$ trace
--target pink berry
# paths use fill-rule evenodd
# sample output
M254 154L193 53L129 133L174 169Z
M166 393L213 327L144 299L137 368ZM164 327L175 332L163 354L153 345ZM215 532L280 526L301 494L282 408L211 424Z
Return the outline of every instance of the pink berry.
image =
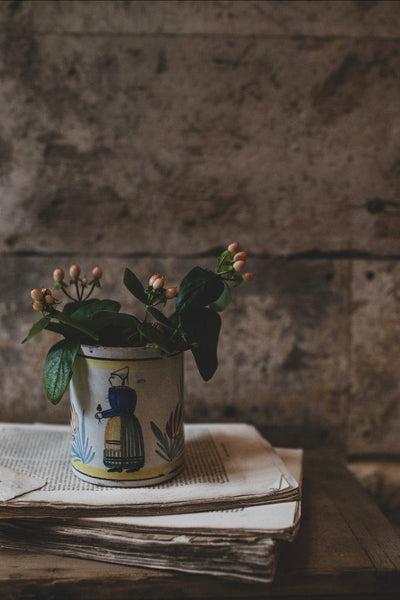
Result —
M162 277L158 277L153 283L152 286L154 290L161 289L164 285L164 280Z
M149 287L152 287L154 283L157 279L161 277L159 274L154 274L150 277L149 282Z
M102 270L100 267L96 266L92 271L92 277L95 279L100 279L102 276Z
M32 304L33 310L38 311L42 311L43 309L43 304L41 302L37 301L36 301Z
M233 259L234 261L241 260L245 261L247 259L247 255L246 252L242 251L234 255Z
M80 267L77 265L71 265L69 271L71 278L75 279L79 277L81 270L80 272Z
M246 272L248 273L243 274L242 278L244 282L249 282L253 281L254 277L254 274L250 272Z
M167 299L169 299L174 298L177 294L177 288L175 287L170 287L166 289L165 295Z
M48 288L42 288L42 290L41 291L43 296L50 295L51 295L51 290Z
M32 299L36 301L40 301L43 299L43 295L41 291L38 289L33 289L30 294Z
M237 252L239 248L239 244L237 243L233 243L229 244L228 248L227 248L229 252L233 255Z
M236 272L237 271L243 270L243 269L245 266L245 261L241 260L233 262L233 267Z
M60 282L63 280L65 275L63 269L59 268L56 268L53 273L53 277L54 281L59 282Z

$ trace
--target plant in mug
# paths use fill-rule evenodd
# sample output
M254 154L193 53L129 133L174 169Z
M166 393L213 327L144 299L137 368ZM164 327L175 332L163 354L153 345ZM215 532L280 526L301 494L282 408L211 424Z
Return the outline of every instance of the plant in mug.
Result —
M34 310L42 313L42 317L33 326L23 342L28 341L44 329L60 334L64 338L51 347L46 358L44 373L45 387L48 399L55 405L59 402L70 382L74 362L81 344L114 347L149 347L156 348L165 355L171 355L182 351L191 350L202 378L207 382L217 370L217 347L221 324L220 313L231 303L231 288L252 280L254 276L251 272L240 274L245 269L247 254L240 250L237 243L233 243L218 257L217 268L213 271L196 266L182 280L179 287L167 287L163 275L155 274L149 278L148 285L144 286L130 269L126 268L123 280L126 287L144 306L142 317L120 312L120 302L109 299L102 300L91 297L94 290L99 287L102 274L100 267L93 268L90 280L82 275L78 265L72 265L69 270L69 282L65 281L65 273L60 267L54 270L55 289L62 292L69 300L60 311L60 302L47 287L31 290L32 306ZM159 309L175 300L175 309L169 317Z

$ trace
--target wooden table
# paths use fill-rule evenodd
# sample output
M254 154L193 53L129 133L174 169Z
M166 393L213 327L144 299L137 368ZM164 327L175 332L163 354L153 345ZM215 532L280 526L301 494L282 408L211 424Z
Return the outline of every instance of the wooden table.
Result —
M0 571L0 599L5 600L31 600L35 599L58 600L180 599L219 598L280 598L320 598L339 599L400 598L400 539L375 504L337 457L321 452L307 451L305 455L302 522L299 534L294 542L286 545L280 560L275 582L271 584L242 584L213 577L188 575L145 569L117 566L104 563L59 557L42 553L1 552Z

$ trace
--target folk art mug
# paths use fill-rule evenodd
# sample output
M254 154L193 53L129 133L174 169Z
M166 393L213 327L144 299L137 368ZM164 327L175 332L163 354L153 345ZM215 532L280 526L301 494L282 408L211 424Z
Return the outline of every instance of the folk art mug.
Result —
M119 348L86 346L82 345L74 364L70 387L72 440L71 453L72 469L76 476L88 482L104 486L135 487L157 484L175 477L183 468L184 454L183 385L183 353L165 356L155 349L143 348Z

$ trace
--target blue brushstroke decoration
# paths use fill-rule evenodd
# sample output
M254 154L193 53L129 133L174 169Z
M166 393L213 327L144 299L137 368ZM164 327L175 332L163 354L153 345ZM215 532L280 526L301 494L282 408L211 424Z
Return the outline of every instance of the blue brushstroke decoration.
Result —
M92 450L92 446L89 447L89 440L86 436L85 431L85 426L84 409L82 412L81 426L78 431L72 443L71 452L72 450L72 456L74 460L78 460L84 464L89 464L93 459L95 455L95 451Z

